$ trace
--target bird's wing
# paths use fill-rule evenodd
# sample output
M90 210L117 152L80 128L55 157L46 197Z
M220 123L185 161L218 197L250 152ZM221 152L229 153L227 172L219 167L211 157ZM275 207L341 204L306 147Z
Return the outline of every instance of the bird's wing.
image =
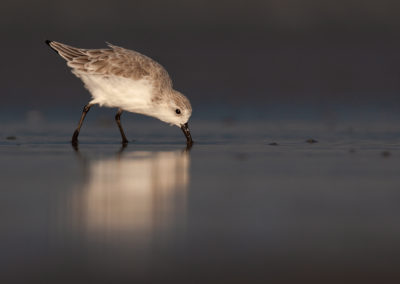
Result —
M46 39L46 43L56 52L68 62L73 60L73 59L78 57L85 56L87 50L85 49L81 49L66 45L58 42L47 40Z
M47 44L52 48L62 57L67 61L67 65L73 69L73 73L79 77L84 74L118 76L136 80L146 77L157 83L161 89L166 88L172 88L172 82L166 70L159 64L150 58L137 52L109 44L110 49L81 49L69 46L58 42L51 41Z

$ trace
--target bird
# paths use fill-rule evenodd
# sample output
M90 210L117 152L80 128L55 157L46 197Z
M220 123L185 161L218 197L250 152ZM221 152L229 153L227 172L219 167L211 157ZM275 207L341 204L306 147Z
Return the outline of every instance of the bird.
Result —
M180 127L186 138L187 146L192 146L193 142L189 128L188 121L192 113L192 108L189 99L178 91L173 89L172 81L167 71L161 64L141 53L108 43L108 48L98 49L86 49L78 48L54 41L47 40L44 42L63 58L71 69L72 73L83 81L85 87L90 93L92 98L84 107L77 127L73 134L71 142L74 146L78 144L78 138L85 116L93 105L115 108L119 108L115 117L122 139L122 145L129 143L121 124L121 114L125 111L154 117L166 123Z

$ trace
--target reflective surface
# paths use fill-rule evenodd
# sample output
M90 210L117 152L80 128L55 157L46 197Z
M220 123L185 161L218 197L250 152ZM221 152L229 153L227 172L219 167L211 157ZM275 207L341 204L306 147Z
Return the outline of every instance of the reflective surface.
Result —
M179 150L173 151L136 151L124 153L122 151L115 156L89 161L82 160L84 176L84 182L72 198L73 212L79 212L77 221L83 225L90 236L95 236L99 233L118 234L122 232L129 238L151 239L154 228L170 229L176 221L185 217L190 160L188 152Z
M23 126L2 129L4 138L15 129L16 137L1 140L0 147L1 183L0 198L0 283L263 283L267 281L321 283L373 283L399 280L398 264L400 260L400 135L394 126L366 124L338 125L334 128L316 123L277 123L269 122L249 123L205 122L192 125L195 144L189 152L184 149L184 139L178 129L176 137L169 127L155 135L153 131L137 133L138 140L121 149L117 130L86 127L78 152L68 142L70 135L68 127L57 125L29 131ZM306 143L311 137L318 143Z

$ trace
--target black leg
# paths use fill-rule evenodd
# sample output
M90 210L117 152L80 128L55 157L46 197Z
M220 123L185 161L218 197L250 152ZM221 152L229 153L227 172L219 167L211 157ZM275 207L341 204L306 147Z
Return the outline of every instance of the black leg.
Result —
M121 115L123 111L122 109L119 109L116 115L115 114L115 119L117 123L121 134L122 140L122 144L127 144L128 142L128 141L123 130L120 119Z
M90 109L92 105L93 104L87 104L84 108L82 114L77 128L74 133L72 137L72 141L70 142L74 145L77 145L78 141L78 137L79 135L80 129L82 125L86 115Z

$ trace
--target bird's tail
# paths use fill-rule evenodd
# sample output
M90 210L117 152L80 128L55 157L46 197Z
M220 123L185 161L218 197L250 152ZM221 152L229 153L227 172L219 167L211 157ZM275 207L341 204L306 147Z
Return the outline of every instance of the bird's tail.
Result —
M84 56L85 54L85 50L66 45L58 42L47 40L44 42L48 45L56 52L62 57L66 60L69 61L73 60L76 57Z

